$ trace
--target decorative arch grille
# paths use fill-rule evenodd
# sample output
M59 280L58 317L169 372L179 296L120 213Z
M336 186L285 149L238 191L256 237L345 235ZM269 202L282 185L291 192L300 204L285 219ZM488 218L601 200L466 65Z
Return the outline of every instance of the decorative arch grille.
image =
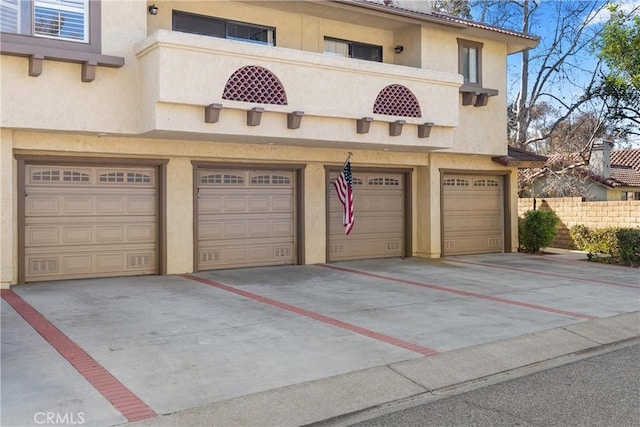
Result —
M407 87L397 84L386 86L378 95L374 104L373 113L396 116L413 117L422 117L420 106L414 94Z
M245 66L235 71L226 83L222 97L223 99L266 104L287 105L286 93L279 79L271 71L259 66Z

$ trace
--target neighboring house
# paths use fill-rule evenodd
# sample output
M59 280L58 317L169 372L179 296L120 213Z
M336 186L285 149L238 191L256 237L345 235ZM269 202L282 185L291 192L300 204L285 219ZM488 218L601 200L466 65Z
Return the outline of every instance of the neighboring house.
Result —
M521 171L521 196L528 197L583 197L587 200L596 201L640 200L640 149L632 149L612 151L613 143L601 140L594 143L589 154L584 155L579 153L557 153L549 156L544 167L532 168Z
M640 149L626 149L622 150L615 150L611 152L610 162L611 164L611 177L624 184L618 188L620 192L620 200L640 200Z
M437 257L468 253L509 252L517 250L517 168L491 160L506 154L506 56L536 47L538 38L449 16L410 9L412 1L388 6L382 1L345 0L331 1L108 1L2 0L1 80L2 90L0 165L1 176L0 277L3 285L47 280L150 274L173 274L232 267L317 263L383 257ZM347 237L342 226L342 207L330 184L352 152L356 226Z

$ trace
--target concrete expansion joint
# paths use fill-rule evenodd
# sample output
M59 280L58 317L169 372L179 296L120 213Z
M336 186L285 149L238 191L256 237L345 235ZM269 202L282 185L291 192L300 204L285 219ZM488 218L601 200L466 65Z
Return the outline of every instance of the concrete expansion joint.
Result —
M604 345L607 343L600 342L586 335L578 333L566 327L561 327L561 329L567 332L579 337L590 341L594 343L599 346ZM582 352L592 350L588 348L580 351Z
M425 390L426 393L430 393L434 391L435 390L430 389L423 384L420 383L416 381L412 378L411 377L404 374L400 371L394 368L393 365L386 365L388 366L386 367L399 376L403 378L421 388ZM418 393L415 395L421 395L425 393L423 393Z

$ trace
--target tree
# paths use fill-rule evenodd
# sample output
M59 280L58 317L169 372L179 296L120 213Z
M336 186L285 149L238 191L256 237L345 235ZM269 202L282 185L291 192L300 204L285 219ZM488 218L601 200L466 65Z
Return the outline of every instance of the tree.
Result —
M467 0L430 0L432 10L438 12L466 19L472 19L470 2Z
M595 139L605 136L605 127L600 117L594 112L591 111L572 115L557 125L547 140L546 152L542 152L542 154L559 153L582 153L586 154L590 149L592 143Z
M607 71L601 73L599 82L588 89L588 97L602 100L605 106L605 113L607 120L616 124L616 130L619 135L640 135L640 20L639 7L625 14L618 5L609 5L610 19L604 25L600 36L593 44L594 49L607 67Z
M596 78L594 65L587 62L585 58L592 40L601 31L597 25L592 25L602 6L601 1L562 1L554 2L534 0L512 0L508 1L474 0L474 9L480 13L479 20L491 24L515 29L526 35L539 33L546 34L536 49L522 52L519 66L517 95L510 105L509 138L511 144L519 148L536 150L539 144L545 145L557 127L584 107L592 107L586 104L593 99L584 92Z

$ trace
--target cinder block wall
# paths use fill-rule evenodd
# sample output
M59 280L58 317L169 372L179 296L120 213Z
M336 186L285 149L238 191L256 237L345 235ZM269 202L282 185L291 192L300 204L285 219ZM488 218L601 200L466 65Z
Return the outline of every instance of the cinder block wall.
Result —
M569 249L575 249L569 234L570 227L577 224L582 224L590 228L621 227L628 227L633 228L640 227L640 200L618 201L584 201L579 197L569 197L565 198L536 198L536 209L552 209L560 219L560 223L558 227L558 233L550 247ZM534 198L520 198L518 202L518 216L523 217L526 211L534 209Z

